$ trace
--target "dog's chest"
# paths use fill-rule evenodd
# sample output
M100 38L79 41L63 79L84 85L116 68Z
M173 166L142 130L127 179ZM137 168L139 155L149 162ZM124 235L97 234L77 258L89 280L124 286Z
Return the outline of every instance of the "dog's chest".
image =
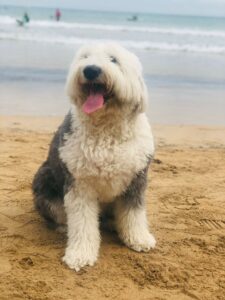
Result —
M95 189L102 201L107 201L121 194L127 187L135 175L146 166L147 157L150 153L150 146L149 141L140 140L135 138L125 142L120 142L107 136L103 136L96 139L96 137L87 137L77 132L69 137L64 145L61 149L61 157L76 180L81 180L86 182L90 186Z

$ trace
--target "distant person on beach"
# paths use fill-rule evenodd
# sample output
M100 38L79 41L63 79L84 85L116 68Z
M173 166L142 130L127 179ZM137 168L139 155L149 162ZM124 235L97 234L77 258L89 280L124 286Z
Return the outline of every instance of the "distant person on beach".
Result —
M27 12L25 12L22 19L20 20L18 19L16 20L18 25L20 26L24 26L25 24L30 22L30 18Z
M58 9L56 9L55 13L55 17L56 21L60 21L61 17L61 11Z

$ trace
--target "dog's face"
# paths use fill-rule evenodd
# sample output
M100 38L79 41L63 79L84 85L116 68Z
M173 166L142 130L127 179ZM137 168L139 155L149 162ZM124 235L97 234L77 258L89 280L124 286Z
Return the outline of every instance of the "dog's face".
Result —
M97 44L95 45L82 47L76 56L71 66L67 81L67 91L73 103L74 103L86 114L92 115L98 111L100 111L104 113L111 109L125 109L130 112L143 112L147 96L146 87L142 78L142 70L141 65L137 57L127 50L116 44Z

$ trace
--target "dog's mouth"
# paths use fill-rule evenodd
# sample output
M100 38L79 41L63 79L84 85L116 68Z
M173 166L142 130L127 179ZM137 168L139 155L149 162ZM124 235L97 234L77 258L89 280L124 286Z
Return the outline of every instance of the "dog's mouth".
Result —
M101 83L97 83L91 82L93 83L87 83L82 85L82 87L85 97L85 101L82 106L82 109L86 114L90 114L99 110L100 110L111 96L111 92L109 91L108 90L106 85Z

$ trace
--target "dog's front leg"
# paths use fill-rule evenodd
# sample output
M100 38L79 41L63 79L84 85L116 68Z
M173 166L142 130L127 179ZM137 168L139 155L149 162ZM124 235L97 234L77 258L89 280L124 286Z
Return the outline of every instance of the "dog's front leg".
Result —
M142 207L134 207L128 206L122 202L118 202L116 205L116 215L115 213L116 221L116 225L119 236L124 243L130 248L136 251L140 252L142 251L147 252L151 249L155 247L156 242L154 236L149 232L145 209Z
M67 216L68 234L68 239L66 251L63 260L70 268L79 271L83 267L88 265L91 266L96 262L98 255L100 243L99 222L98 223L99 208L97 200L94 193L87 192L91 189L84 188L71 188L65 196L64 203Z
M147 179L147 175L148 167L140 172L134 178L130 185L127 189L117 200L115 204L115 213L116 225L118 233L123 242L130 248L138 252L142 251L146 252L155 247L156 242L154 237L149 231L145 205L144 200L144 194L146 186Z

